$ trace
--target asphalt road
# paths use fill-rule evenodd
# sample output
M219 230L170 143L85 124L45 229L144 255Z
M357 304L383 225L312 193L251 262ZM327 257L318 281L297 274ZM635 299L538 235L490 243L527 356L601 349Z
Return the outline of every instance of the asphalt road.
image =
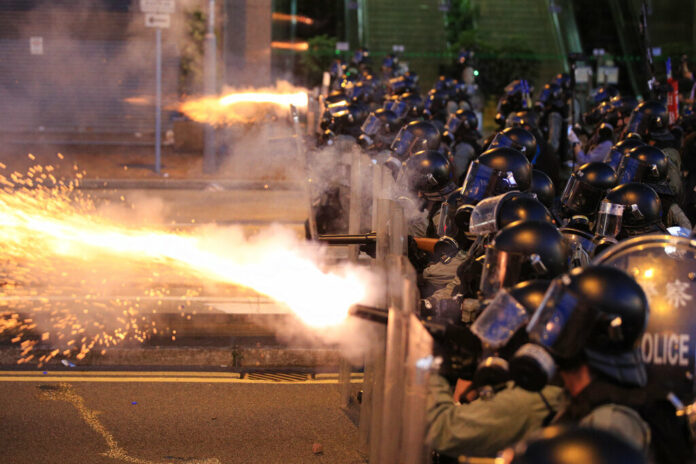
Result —
M302 381L261 381L237 378L236 374L217 373L107 372L16 372L0 372L0 462L16 464L53 463L95 464L124 462L140 464L319 463L351 463L362 462L357 451L358 432L356 427L339 407L338 386L334 377ZM321 454L314 453L315 444L321 445Z

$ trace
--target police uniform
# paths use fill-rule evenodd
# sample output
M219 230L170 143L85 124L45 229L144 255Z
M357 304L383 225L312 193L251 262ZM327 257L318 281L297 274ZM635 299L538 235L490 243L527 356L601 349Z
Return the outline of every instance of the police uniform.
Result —
M646 454L649 450L651 439L650 427L641 417L638 411L648 399L644 388L627 388L619 386L614 383L595 379L580 394L568 401L553 423L577 423L582 426L600 429L616 434Z
M489 399L478 399L470 403L458 405L453 402L452 392L447 381L442 376L432 375L430 381L427 404L427 442L440 453L453 456L461 455L476 456L495 456L497 452L516 443L542 427L552 412L549 408L556 410L562 402L563 395L561 387L547 386L542 390L543 400L539 393L533 393L514 386L511 382L502 390Z

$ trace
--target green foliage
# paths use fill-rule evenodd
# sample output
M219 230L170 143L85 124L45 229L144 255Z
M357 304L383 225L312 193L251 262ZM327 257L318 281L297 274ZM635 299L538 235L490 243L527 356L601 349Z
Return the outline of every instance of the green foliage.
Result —
M538 64L540 57L534 55L528 50L520 46L523 41L511 41L501 44L492 37L486 36L476 28L476 23L479 13L478 9L473 5L471 0L453 0L447 16L447 35L450 51L456 57L461 49L471 50L475 52L474 65L479 72L478 82L484 94L491 95L500 94L504 86L513 80L523 78L533 81L538 77Z
M310 38L308 41L308 50L301 54L300 59L301 72L305 77L308 86L320 85L321 83L323 72L329 69L332 61L335 57L335 50L337 39L324 34Z
M185 37L180 44L180 57L178 83L178 90L180 95L190 95L202 86L202 76L204 49L204 45L206 30L206 17L201 9L195 9L186 13L186 33Z

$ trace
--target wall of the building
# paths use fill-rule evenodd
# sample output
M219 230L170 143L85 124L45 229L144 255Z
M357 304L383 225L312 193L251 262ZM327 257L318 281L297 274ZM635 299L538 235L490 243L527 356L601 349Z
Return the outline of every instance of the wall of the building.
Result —
M224 49L225 75L225 84L235 87L258 86L271 85L271 17L272 11L271 0L225 0Z
M439 66L449 61L442 56L446 49L444 13L440 10L441 0L364 0L364 11L363 15L364 45L368 47L374 57L376 68L384 55L392 51L393 45L403 45L407 61L411 69L418 73L423 88L427 88L437 79Z

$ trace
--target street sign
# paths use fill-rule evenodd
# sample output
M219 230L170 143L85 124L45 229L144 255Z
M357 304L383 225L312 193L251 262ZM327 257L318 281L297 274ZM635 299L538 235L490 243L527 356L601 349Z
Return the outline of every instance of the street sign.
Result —
M143 13L164 13L171 14L175 12L175 0L140 0L140 8Z
M336 42L336 50L339 51L349 51L350 47L350 46L348 42Z
M39 36L34 36L36 37L30 37L30 53L33 55L43 55L44 51L43 42L43 37Z
M164 28L170 28L170 15L162 13L149 13L145 15L145 24L147 27Z

